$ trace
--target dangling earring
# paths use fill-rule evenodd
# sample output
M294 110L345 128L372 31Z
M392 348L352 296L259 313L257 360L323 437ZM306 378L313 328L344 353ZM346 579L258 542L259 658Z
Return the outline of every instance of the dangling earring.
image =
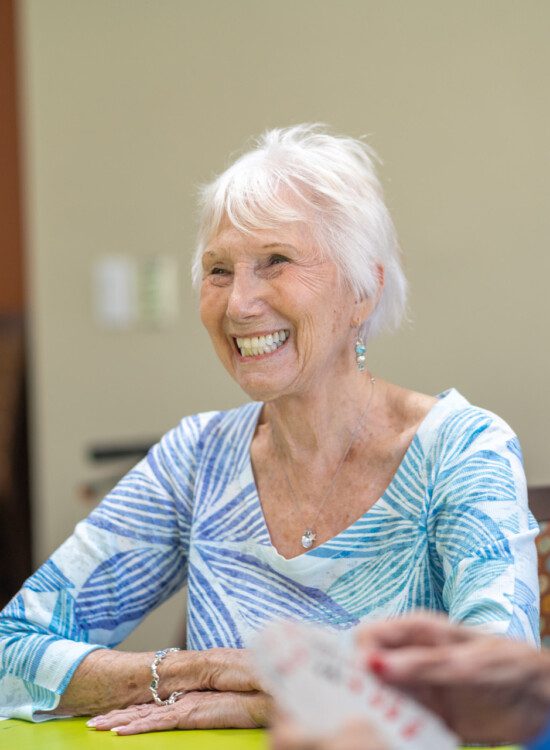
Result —
M361 337L359 335L355 344L356 363L358 370L362 372L366 370L366 347Z

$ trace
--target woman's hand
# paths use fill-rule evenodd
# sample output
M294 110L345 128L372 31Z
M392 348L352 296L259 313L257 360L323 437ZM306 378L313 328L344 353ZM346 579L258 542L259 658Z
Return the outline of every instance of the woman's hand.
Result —
M112 711L108 714L91 719L87 724L97 730L111 730L119 735L130 735L149 732L180 729L251 728L266 726L271 709L271 698L263 692L235 692L193 691L187 693L170 706L159 706L153 703L131 706L125 709Z
M253 666L248 649L224 648L215 648L209 650L194 652L200 667L198 668L199 682L197 689L202 689L222 691L261 691L262 687ZM179 654L184 655L189 652L183 651Z
M281 718L276 721L271 733L272 746L273 750L387 750L387 746L376 734L368 722L359 719L347 722L340 731L333 735L322 739L307 738L301 730L291 722Z
M58 707L50 713L65 716L102 714L131 705L145 704L152 699L149 687L151 680L151 665L155 653L133 653L104 649L99 649L89 654L79 665L61 699ZM159 666L160 684L159 691L163 699L175 691L198 691L207 690L245 692L262 691L261 686L253 669L247 649L215 648L202 651L183 651L170 654Z
M436 713L464 740L480 742L516 742L534 737L545 724L550 712L550 656L538 652L530 646L502 637L486 635L475 629L451 624L446 617L427 614L417 614L400 619L362 626L357 632L357 642L363 650L366 663L387 683L404 690Z

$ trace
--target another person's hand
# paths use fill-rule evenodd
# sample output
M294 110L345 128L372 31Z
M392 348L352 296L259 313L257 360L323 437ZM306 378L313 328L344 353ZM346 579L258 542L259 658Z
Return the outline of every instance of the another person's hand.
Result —
M548 720L550 712L550 656L521 643L502 637L486 635L475 629L451 624L447 618L426 613L362 626L357 632L357 641L364 653L365 662L387 683L407 692L437 714L465 741L488 742L519 742L535 736Z
M131 706L125 709L112 711L105 715L96 717L87 724L100 731L112 730L119 735L130 735L149 732L180 729L247 728L254 728L266 725L271 709L271 698L263 692L235 692L193 691L185 694L173 704L168 706L159 706L153 703Z
M320 739L309 738L293 723L283 718L277 718L271 732L272 750L387 750L387 746L379 737L367 721L360 719L347 722L340 731L333 735Z

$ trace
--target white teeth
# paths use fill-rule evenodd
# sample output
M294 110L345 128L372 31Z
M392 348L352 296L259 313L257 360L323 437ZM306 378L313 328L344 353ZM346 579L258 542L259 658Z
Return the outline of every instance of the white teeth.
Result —
M266 335L248 338L244 337L237 337L236 342L242 357L256 356L273 352L282 345L289 336L289 332L283 329Z

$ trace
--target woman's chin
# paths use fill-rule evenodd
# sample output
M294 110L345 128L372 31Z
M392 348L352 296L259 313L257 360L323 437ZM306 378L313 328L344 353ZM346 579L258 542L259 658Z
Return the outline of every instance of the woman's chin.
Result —
M233 376L240 387L252 400L265 402L274 400L283 395L287 395L291 387L292 379L288 377L286 379L281 372L274 373L249 372L245 373L234 370Z
M288 351L283 350L267 355L262 355L255 357L243 357L239 354L233 354L231 374L243 391L252 399L256 401L271 401L286 393L294 380L296 373L288 370L294 370L292 362L288 362Z
M243 391L254 401L268 402L272 401L285 394L286 389L271 382L260 381L259 378L257 381L237 379L237 382Z

